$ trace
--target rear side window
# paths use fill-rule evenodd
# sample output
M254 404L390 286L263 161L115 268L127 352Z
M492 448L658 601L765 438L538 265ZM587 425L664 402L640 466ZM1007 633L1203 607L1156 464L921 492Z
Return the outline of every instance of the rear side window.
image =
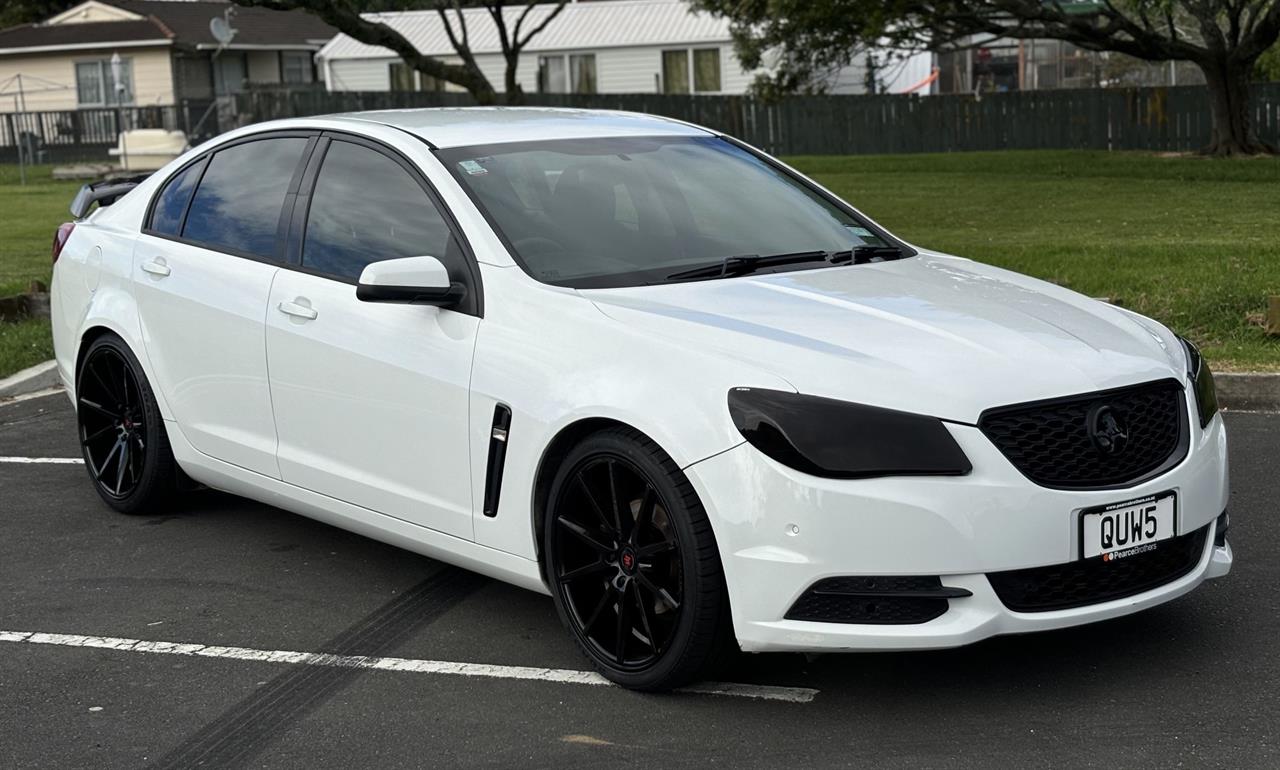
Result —
M303 266L328 275L352 280L357 279L365 266L373 262L401 257L432 256L442 260L452 273L460 267L461 251L452 238L445 220L427 193L405 169L386 155L361 145L335 140L329 147L317 178L309 209L302 255Z
M274 258L277 232L282 205L308 139L289 137L260 140L234 146L214 154L193 198L182 233L183 238L217 249L264 258Z
M178 236L181 231L183 216L195 185L200 178L206 159L201 160L188 166L168 180L155 205L149 230L163 235Z

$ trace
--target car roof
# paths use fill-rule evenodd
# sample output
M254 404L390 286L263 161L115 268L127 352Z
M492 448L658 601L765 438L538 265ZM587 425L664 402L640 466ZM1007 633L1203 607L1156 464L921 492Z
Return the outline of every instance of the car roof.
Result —
M428 108L359 112L328 116L333 119L377 123L395 127L418 136L438 148L445 148L513 142L587 138L642 136L712 136L708 130L672 119L638 113L604 110L527 107L467 107L463 108Z

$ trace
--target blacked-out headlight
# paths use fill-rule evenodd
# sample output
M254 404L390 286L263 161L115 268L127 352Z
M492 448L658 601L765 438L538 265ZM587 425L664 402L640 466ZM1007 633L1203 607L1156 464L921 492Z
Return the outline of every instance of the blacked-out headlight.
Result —
M1185 338L1179 337L1186 353L1187 369L1194 393L1202 430L1206 427L1218 411L1218 404L1213 376L1208 365L1204 360L1197 346Z
M973 468L945 425L937 418L782 391L738 387L728 393L728 405L734 423L749 443L776 461L802 472L829 478L860 478L895 475L965 475Z

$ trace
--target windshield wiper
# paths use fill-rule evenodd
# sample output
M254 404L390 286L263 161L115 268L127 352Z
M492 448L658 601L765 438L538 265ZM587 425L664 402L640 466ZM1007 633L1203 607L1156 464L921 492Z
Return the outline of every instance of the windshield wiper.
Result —
M704 278L720 278L744 275L763 267L824 261L834 264L864 264L901 258L904 252L896 246L878 246L862 245L849 250L833 251L812 250L763 256L757 255L731 255L718 262L689 269L668 275L667 280L690 280Z
M825 251L817 250L763 256L757 255L735 255L726 257L719 262L685 270L668 275L667 280L686 280L702 278L721 278L748 274L759 268L764 267L820 261L829 261L833 254Z
M850 261L854 264L864 264L899 259L903 257L903 250L895 246L885 246L863 245L839 254L846 255L844 261Z

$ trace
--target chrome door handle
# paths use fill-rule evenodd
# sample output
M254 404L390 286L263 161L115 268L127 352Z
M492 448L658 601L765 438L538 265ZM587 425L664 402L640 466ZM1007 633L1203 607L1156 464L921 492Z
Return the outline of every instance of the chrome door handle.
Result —
M140 269L149 274L159 277L165 277L171 275L171 270L161 257L154 260L141 264Z
M285 301L278 304L278 308L281 312L287 315L307 320L313 320L317 318L318 313L314 308L301 304L296 301Z

